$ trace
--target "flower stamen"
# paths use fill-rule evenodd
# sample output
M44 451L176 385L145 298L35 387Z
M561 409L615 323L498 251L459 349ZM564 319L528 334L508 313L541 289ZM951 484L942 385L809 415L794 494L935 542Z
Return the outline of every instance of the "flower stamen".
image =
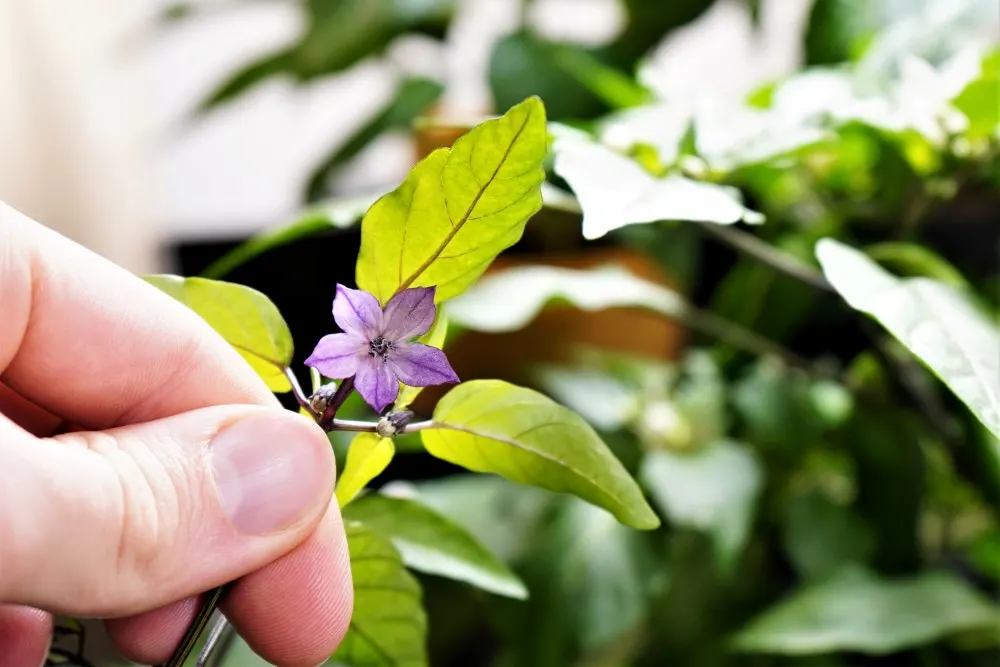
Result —
M389 351L393 349L392 341L388 340L382 336L378 336L370 341L370 346L369 353L371 357L380 356L385 361L387 360Z

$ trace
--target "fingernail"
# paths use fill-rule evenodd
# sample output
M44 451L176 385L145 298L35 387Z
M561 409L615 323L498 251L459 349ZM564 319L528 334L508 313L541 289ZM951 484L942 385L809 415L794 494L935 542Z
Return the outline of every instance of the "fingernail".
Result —
M223 508L236 528L242 532L252 534L270 533L290 526L316 506L326 507L332 494L332 452L325 436L317 426L296 415L276 413L250 416L224 428L216 435L211 444L213 474Z

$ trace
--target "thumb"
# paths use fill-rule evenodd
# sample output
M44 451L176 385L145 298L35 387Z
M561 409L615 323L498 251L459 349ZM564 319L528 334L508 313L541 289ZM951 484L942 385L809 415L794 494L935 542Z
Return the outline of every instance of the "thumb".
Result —
M322 430L309 420L291 411L247 406L226 406L203 409L152 422L98 432L81 432L38 440L0 415L0 601L22 604L61 614L110 617L138 613L205 591L260 568L303 542L331 505L335 472L333 452Z

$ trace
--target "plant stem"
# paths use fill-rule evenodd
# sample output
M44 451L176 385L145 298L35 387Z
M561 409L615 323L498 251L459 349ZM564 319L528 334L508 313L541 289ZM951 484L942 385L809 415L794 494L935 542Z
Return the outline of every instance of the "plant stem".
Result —
M820 272L784 252L777 250L755 236L731 226L708 223L696 223L707 233L738 251L751 256L774 269L784 274L825 292L835 292L833 288Z
M376 432L377 423L355 420L345 420L335 419L326 427L326 431ZM411 423L399 430L399 434L419 431L435 427L435 423L431 420Z
M748 352L760 355L771 355L779 357L788 365L802 369L813 375L829 375L820 371L814 364L790 350L737 324L733 323L710 312L688 307L680 319L691 328Z
M290 367L285 367L283 370L285 375L292 387L292 392L296 400L300 407L306 410L312 417L318 421L319 415L316 414L311 405L308 397L304 392L296 376Z
M318 421L321 428L328 431L337 429L332 428L336 414L340 407L346 400L353 390L354 386L354 379L353 376L342 381Z

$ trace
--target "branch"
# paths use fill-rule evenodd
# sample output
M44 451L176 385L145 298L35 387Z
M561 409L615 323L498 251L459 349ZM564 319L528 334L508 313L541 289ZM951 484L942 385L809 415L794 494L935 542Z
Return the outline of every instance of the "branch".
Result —
M697 222L702 230L736 250L753 257L759 261L786 275L825 292L835 292L833 288L820 272L810 266L783 252L775 249L770 245L753 235L731 226Z

